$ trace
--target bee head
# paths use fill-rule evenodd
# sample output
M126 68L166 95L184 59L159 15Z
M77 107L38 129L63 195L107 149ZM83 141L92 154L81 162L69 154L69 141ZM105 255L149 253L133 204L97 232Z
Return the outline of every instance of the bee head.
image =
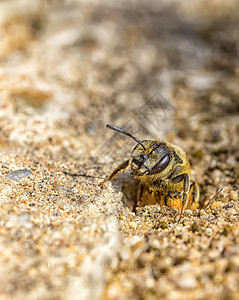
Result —
M124 134L134 139L138 143L133 150L131 156L131 167L133 174L137 176L150 175L156 174L161 172L166 169L170 162L172 158L171 152L165 143L155 140L147 140L141 141L126 131L118 127L111 125L107 124L106 127L111 128L109 129L115 130Z
M132 171L136 176L151 175L159 173L166 169L170 162L172 158L171 152L165 143L155 140L145 140L141 142L144 147L144 149L138 145L136 145L132 152L131 157L131 167Z

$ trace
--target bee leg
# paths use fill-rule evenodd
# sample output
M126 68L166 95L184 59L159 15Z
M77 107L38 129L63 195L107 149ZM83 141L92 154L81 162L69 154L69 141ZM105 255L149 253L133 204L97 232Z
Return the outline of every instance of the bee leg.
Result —
M140 182L139 185L137 194L137 198L134 204L133 208L133 212L137 211L136 210L136 207L139 206L141 206L140 203L142 200L142 196L144 188L144 187Z
M184 173L186 174L182 174L184 175L184 181L183 196L182 205L180 215L180 219L181 219L184 209L185 205L187 201L189 190L189 178L188 174Z
M123 169L127 168L128 164L129 164L129 160L125 161L122 163L109 174L105 180L100 183L99 184L99 185L103 185L106 181L111 180L122 170L125 170Z
M200 193L199 191L199 187L197 183L193 181L190 182L190 186L189 193L191 197L190 202L189 204L188 202L188 207L195 209L198 208L199 204L199 197Z

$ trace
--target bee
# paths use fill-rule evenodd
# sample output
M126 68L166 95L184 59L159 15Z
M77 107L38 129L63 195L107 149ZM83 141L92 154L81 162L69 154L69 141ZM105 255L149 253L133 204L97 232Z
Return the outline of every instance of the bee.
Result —
M185 152L178 146L171 143L165 142L159 139L145 140L140 141L140 140L124 130L115 126L107 124L106 127L124 134L134 139L137 143L133 149L130 158L122 163L109 174L102 184L109 180L113 180L118 173L129 167L134 177L139 182L139 186L137 196L136 206L143 206L153 204L158 204L161 206L166 206L180 210L182 215L183 211L188 208L195 209L199 207L199 188L197 183L190 180L190 165Z

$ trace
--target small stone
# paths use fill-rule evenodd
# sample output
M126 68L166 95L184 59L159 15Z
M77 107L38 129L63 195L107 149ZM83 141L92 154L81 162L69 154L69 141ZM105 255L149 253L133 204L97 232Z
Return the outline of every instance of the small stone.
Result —
M222 204L222 202L220 201L216 201L211 204L211 209L216 209L221 208Z
M207 234L211 235L213 231L212 230L211 228L207 228L206 231Z
M31 224L30 215L30 214L26 212L27 213L23 213L17 216L17 223L22 226L29 226Z
M138 226L136 222L133 221L129 223L129 227L130 226L134 229L138 227L136 226Z
M6 176L8 179L18 182L22 179L26 177L27 177L32 174L32 171L28 169L18 169L20 170L15 170L8 173Z
M177 282L177 286L178 284L179 288L184 289L191 289L196 287L197 286L197 282L195 278L196 277L194 277L189 274L185 274L187 275L183 275Z
M230 193L229 198L232 200L236 200L234 201L238 200L238 195L237 191L232 190Z
M201 209L200 212L200 216L203 216L207 215L204 209Z
M183 220L183 222L184 226L188 226L191 225L191 221L189 220Z
M224 206L222 207L227 210L233 207L233 204L231 203L229 203Z

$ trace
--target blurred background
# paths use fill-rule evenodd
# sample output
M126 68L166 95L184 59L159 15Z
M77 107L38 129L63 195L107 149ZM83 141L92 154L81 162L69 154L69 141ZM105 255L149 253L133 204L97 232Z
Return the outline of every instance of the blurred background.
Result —
M181 127L187 125L188 134L193 128L196 119L218 118L225 115L238 113L238 78L239 74L238 63L239 41L238 37L239 7L238 0L222 1L154 1L116 1L110 0L96 1L70 0L66 1L42 0L29 1L25 0L9 0L0 2L1 41L0 45L1 113L20 114L43 113L50 107L51 117L56 118L58 114L68 114L67 123L75 123L77 135L98 136L98 132L108 121L120 126L130 122L136 132L142 129L142 134L163 136L169 132L183 133ZM165 106L154 94L159 92L170 103ZM177 115L178 122L176 128L172 129L172 115ZM145 104L154 96L153 106ZM165 121L155 124L154 117ZM157 114L149 116L151 108ZM148 116L151 121L146 119L143 114Z

